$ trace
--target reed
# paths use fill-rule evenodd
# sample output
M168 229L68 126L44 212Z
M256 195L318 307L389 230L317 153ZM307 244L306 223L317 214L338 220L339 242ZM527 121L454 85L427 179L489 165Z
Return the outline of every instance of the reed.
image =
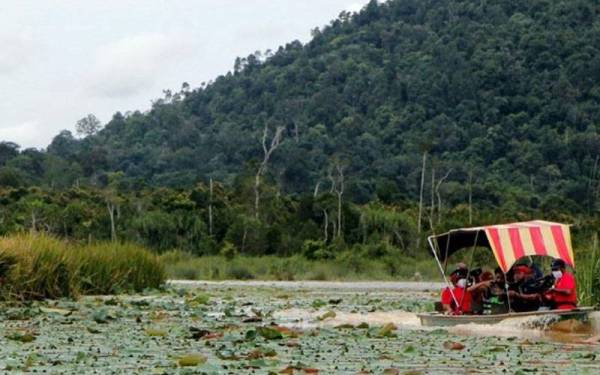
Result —
M0 298L7 300L31 300L38 299L75 298L81 294L106 294L131 291L140 291L145 288L157 288L164 282L165 273L158 257L141 247L129 244L105 243L90 245L78 245L43 234L16 234L0 238L0 276L2 283L0 290Z
M299 255L289 257L267 256L237 256L231 259L221 256L207 256L197 257L189 253L178 251L170 251L162 254L161 259L165 265L169 279L225 280L246 280L250 279L267 280L298 280L341 281L374 280L386 281L401 280L439 280L437 269L432 259L425 259L419 260L412 258L397 259L393 258L371 259L362 255L353 256L348 253L342 253L334 259L320 260L311 260Z
M596 305L600 304L600 252L598 240L598 235L594 234L591 240L587 246L583 246L577 255L577 264L576 273L578 289L578 297L581 305Z

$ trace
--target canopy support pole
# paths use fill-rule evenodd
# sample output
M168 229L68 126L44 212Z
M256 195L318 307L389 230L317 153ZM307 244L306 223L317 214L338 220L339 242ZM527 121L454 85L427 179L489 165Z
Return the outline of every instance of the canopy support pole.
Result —
M431 250L434 256L441 273L442 276L445 282L448 286L448 289L457 307L460 306L456 297L452 289L452 286L448 280L445 274L444 269L440 261L435 248L432 241L433 236L429 236L427 239Z
M478 237L479 235L479 231L477 231L475 237L475 239L471 253L471 255L467 271L467 280L468 280L471 274L472 267L474 258L474 254L477 244ZM462 294L461 302L460 306L462 307L462 304L464 300L464 298L466 294L467 286L465 286L465 293Z
M502 272L504 273L504 283L506 296L508 304L508 314L512 314L512 310L511 303L509 295L508 285L507 274L506 272Z

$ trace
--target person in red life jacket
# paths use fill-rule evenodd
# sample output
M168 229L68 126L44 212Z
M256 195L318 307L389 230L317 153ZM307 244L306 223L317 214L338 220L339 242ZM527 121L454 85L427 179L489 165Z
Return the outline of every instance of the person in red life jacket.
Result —
M554 259L551 268L552 270L552 274L555 280L554 286L547 291L545 295L545 299L550 302L551 308L555 309L566 310L576 309L577 304L576 281L574 275L566 270L565 262L561 259Z
M467 287L467 277L468 271L464 268L458 268L450 274L450 280L453 286L451 290L448 286L442 291L441 300L444 314L450 314L459 315L469 313L471 312L471 293Z

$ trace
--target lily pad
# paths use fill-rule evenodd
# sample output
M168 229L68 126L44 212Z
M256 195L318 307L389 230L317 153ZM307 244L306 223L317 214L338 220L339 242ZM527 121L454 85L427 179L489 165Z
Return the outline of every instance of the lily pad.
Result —
M199 354L188 354L183 356L178 359L178 365L182 367L186 367L197 366L206 363L207 359L207 357L203 355Z

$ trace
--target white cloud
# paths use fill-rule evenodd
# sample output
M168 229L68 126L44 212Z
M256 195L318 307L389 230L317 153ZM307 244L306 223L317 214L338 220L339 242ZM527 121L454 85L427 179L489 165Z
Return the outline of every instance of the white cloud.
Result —
M0 74L6 74L11 73L27 63L34 52L33 44L30 38L23 34L0 34Z
M165 71L176 65L180 59L185 58L188 53L188 45L182 41L181 37L177 35L168 35L157 33L125 37L115 42L99 47L88 79L87 86L93 94L101 96L114 97L114 96L123 97L134 95L145 89L151 88L156 82L156 78L163 75Z
M363 8L365 4L364 3L354 2L356 3L352 3L345 7L348 12L354 13L352 12L359 12Z
M7 141L14 142L20 145L25 145L25 147L44 147L48 142L48 138L52 136L53 133L55 133L54 129L43 129L40 122L37 120L31 120L12 126L4 127L0 127L0 141Z

